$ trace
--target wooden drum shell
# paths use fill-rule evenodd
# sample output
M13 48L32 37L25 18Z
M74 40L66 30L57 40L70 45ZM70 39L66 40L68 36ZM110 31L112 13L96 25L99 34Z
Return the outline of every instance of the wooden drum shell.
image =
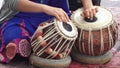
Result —
M90 31L78 29L78 34L79 32L78 37L76 41L76 44L75 45L78 51L82 54L94 56L105 54L107 52L113 47L114 47L115 44L118 36L117 37L116 33L117 35L115 27L116 28L118 28L114 25L116 24L112 24L108 27L104 28L100 30L95 30L90 32ZM89 35L91 32L91 36Z
M31 39L31 44L33 52L34 53L30 56L30 60L31 64L32 64L39 67L46 68L63 68L69 65L71 61L71 57L69 56L69 52L70 53L73 46L78 35L77 29L74 24L73 24L70 22L66 23L66 24L57 20L58 19L55 19L53 20L41 23L38 27L38 28L34 34ZM70 27L70 31L69 29Z

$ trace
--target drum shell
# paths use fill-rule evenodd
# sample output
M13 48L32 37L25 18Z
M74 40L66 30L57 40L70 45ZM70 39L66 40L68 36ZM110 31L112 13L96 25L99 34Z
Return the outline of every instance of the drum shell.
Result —
M70 24L72 27L70 28L73 28L73 31L71 31L73 35L69 35L64 33L67 31L66 30L61 31L60 27L59 25L63 26L60 24L59 23L58 21L58 25L55 21L57 20L54 21L46 22L41 23L40 25L32 37L31 41L32 51L33 49L33 54L40 57L50 59L60 59L64 58L68 56L75 41L78 35L77 28ZM61 28L64 29L63 27ZM64 32L62 31L66 31ZM75 31L75 35L74 33Z
M75 46L80 53L86 55L96 56L105 54L107 52L113 47L114 47L115 44L118 36L117 30L116 32L117 26L115 22L114 23L110 25L107 27L101 29L95 30L86 30L78 28L78 34L79 32L78 37L76 41ZM91 35L88 34L92 33L91 34Z

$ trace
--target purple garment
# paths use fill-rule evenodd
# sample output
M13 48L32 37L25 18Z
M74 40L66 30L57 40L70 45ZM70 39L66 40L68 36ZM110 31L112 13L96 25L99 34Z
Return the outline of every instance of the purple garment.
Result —
M0 32L1 32L0 36L2 37L2 41L0 42L1 52L5 46L10 42L16 39L31 39L29 38L33 35L37 28L40 23L48 20L54 18L53 16L48 15L44 13L30 13L20 12L11 19L7 21L5 21L7 22L3 24ZM68 4L67 0L31 0L34 2L48 5L61 8L66 12L69 14Z

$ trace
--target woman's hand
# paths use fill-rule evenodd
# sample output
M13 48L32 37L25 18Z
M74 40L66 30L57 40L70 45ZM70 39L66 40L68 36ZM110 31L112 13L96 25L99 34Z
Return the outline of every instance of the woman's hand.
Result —
M44 7L43 8L43 12L44 12L49 15L55 16L59 21L65 22L69 22L70 20L67 14L63 9L49 6L45 5L43 5Z
M98 11L98 6L94 6L90 7L84 8L83 13L81 15L84 17L86 17L92 20L95 15Z

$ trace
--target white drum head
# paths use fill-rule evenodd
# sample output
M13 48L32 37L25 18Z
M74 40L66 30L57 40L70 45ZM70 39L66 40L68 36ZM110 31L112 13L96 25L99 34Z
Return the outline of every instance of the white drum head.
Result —
M100 27L104 28L108 26L113 23L113 17L111 13L111 12L104 8L100 7L98 9L100 10L96 13L95 18L96 16L97 20L93 22L88 22L83 19L85 18L80 15L83 11L83 8L76 10L71 16L72 22L75 23L76 26L81 29L90 30L90 29L93 30L98 30L102 28Z
M74 24L70 21L71 22L65 23L61 22L55 19L55 21L54 22L59 33L63 35L65 37L73 39L76 39L78 34L77 29Z

